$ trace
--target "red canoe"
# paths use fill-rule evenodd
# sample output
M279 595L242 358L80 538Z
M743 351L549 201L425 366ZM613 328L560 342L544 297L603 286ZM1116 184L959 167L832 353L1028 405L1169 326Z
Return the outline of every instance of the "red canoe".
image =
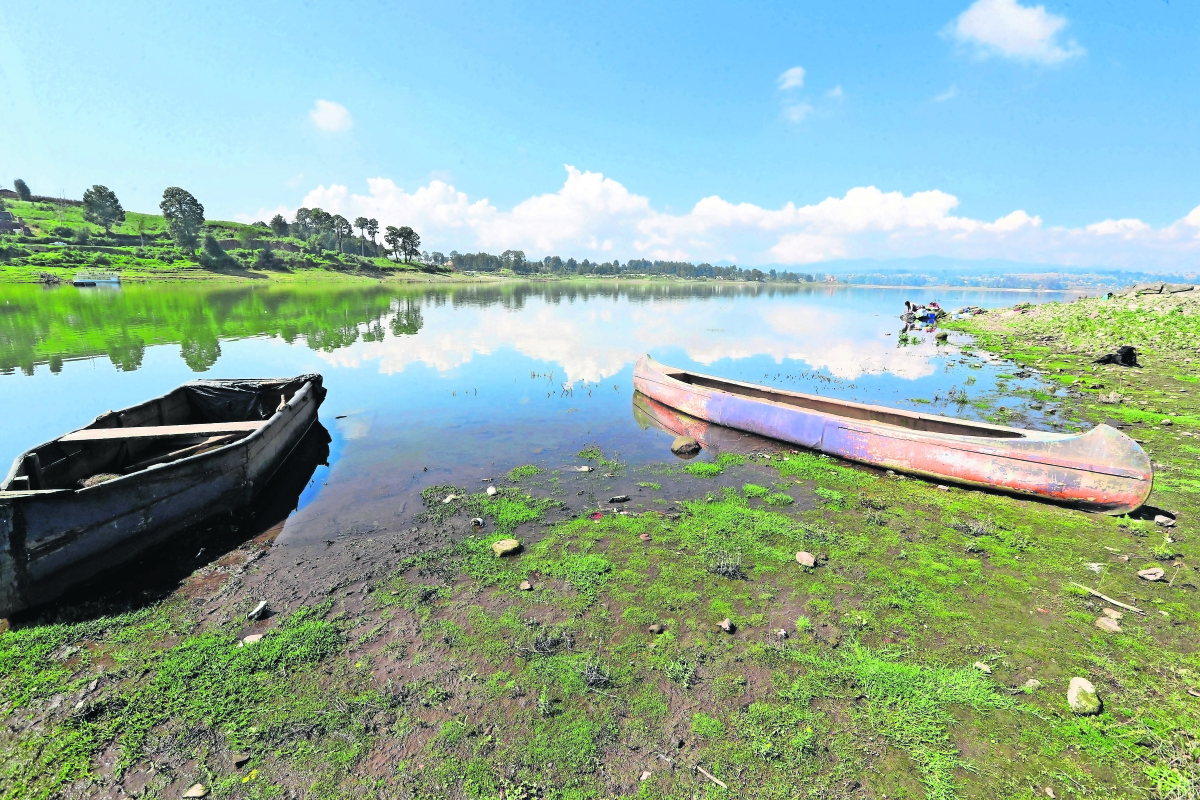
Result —
M951 482L1035 496L1110 514L1126 514L1143 504L1152 490L1153 474L1148 455L1133 439L1103 423L1080 435L1026 430L850 402L713 377L663 365L644 355L634 369L635 388L647 397L701 420L779 440L862 463Z

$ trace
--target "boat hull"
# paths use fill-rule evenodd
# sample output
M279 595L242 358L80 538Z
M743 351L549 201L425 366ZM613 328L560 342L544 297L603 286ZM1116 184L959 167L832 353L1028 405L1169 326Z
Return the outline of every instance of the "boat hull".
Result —
M319 376L313 376L257 430L240 440L205 453L162 464L87 488L0 492L0 618L56 598L72 585L125 561L187 527L213 515L243 506L257 494L314 424L325 392Z
M874 466L945 481L1043 498L1110 514L1126 514L1143 504L1152 490L1153 474L1149 458L1136 442L1110 426L1100 425L1079 436L1014 429L854 404L688 373L658 364L647 356L638 361L634 374L635 388L647 397L696 418ZM835 413L839 410L867 418L875 412L904 424L888 424ZM694 378L728 386L731 391L690 383ZM976 428L972 436L935 431ZM804 407L802 403L810 403L823 410Z

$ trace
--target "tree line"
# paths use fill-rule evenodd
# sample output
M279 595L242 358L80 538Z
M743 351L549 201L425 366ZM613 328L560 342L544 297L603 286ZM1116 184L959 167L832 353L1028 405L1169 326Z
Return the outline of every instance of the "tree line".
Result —
M813 274L771 269L765 272L756 268L744 269L737 266L716 266L706 263L697 264L681 261L634 259L622 263L616 259L606 262L593 262L586 258L581 261L571 258L564 260L558 256L548 256L540 260L529 260L521 250L508 250L500 254L451 252L449 259L454 268L461 271L494 272L505 269L519 275L542 274L561 276L596 276L645 275L789 283L813 282L819 279Z

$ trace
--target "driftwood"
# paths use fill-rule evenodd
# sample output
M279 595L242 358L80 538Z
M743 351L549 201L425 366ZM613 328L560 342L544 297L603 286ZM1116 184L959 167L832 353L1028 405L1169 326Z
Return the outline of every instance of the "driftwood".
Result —
M1145 612L1133 606L1125 604L1099 592L1076 582L1070 584L1086 591L1091 595L1097 597L1117 606L1139 614L1145 614Z
M728 790L728 786L723 782L705 770L704 768L697 765L696 769L714 783L723 788Z

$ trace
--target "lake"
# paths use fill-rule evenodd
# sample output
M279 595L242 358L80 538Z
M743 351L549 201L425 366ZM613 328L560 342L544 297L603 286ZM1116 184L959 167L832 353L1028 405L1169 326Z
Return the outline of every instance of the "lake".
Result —
M670 459L669 436L633 413L632 364L646 352L664 363L730 378L926 412L985 419L1003 407L1016 426L1049 427L1062 424L1027 407L1036 379L1012 379L1003 364L971 351L958 333L941 345L927 334L905 342L899 336L904 299L986 307L1064 299L1065 293L1020 294L981 290L872 289L826 286L612 282L533 283L404 286L395 284L131 285L118 289L24 286L0 286L0 456L6 464L24 449L87 423L103 411L135 404L195 378L285 376L321 372L329 394L320 414L330 442L285 504L295 508L279 536L280 543L311 544L348 530L379 530L402 524L419 506L422 487L450 484L480 487L480 480L528 463L551 469L580 463L575 454L592 444L631 467Z

